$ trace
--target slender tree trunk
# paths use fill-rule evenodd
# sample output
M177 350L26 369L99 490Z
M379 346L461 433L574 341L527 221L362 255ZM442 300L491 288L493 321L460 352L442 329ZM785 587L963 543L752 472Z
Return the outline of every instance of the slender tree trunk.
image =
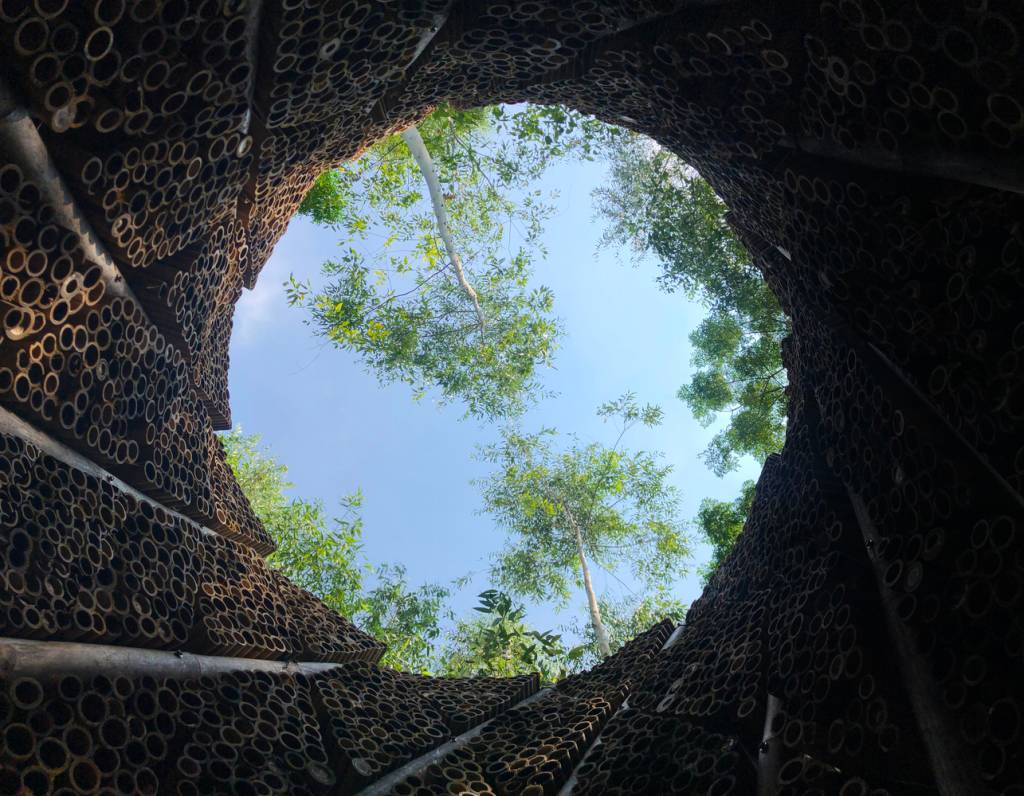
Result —
M574 517L568 509L563 509L574 531L579 559L583 575L585 589L587 596L592 625L594 629L601 658L606 658L611 655L610 638L606 628L602 620L599 605L592 584L589 568L584 550L582 533Z
M463 291L473 302L481 332L486 328L486 322L477 293L466 277L462 262L449 227L447 213L437 171L429 152L417 127L413 126L402 132L401 136L417 164L427 185L434 214L436 218L439 232L446 249L448 257L455 271L457 280Z

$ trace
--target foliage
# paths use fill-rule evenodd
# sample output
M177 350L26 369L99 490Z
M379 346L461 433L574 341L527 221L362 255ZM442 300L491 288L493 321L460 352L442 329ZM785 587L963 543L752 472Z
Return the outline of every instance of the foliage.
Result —
M420 285L400 297L398 289L372 278L363 255L352 247L340 260L325 264L323 274L336 279L325 292L312 296L307 292L308 286L293 282L289 288L292 303L304 303L316 325L336 346L356 352L369 370L376 373L383 384L399 380L412 386L418 400L433 387L439 388L442 404L461 398L469 415L487 419L510 416L522 412L526 398L545 394L534 375L538 366L551 364L559 331L557 322L550 316L554 298L547 288L526 289L528 261L520 254L507 263L495 261L487 274L474 278L488 326L481 332L474 313L457 282L440 279L428 287L426 283L440 272L435 269L422 278Z
M603 242L628 246L638 255L650 252L660 258L662 271L658 282L668 293L680 289L692 296L701 296L712 308L746 306L753 302L763 283L746 250L730 229L725 219L727 208L707 182L676 156L640 137L635 136L619 142L617 147L608 150L611 156L610 181L594 193L598 210L609 225L603 237Z
M666 618L678 623L682 621L686 611L686 605L672 597L664 589L660 588L652 593L641 597L634 596L618 599L600 599L601 616L610 634L613 652ZM591 623L581 623L575 618L562 629L581 638L580 653L572 662L574 671L589 669L601 661L596 635Z
M395 668L427 674L434 673L437 641L441 635L441 621L451 617L446 607L450 592L448 588L434 583L426 583L413 590L407 582L405 566L382 564L376 568L374 585L366 591L360 611L356 615L356 620L362 629L387 645L387 651L382 659L383 664Z
M332 609L345 616L354 617L365 606L361 591L364 577L370 570L369 564L361 563L362 535L363 523L359 512L362 502L362 495L357 492L341 498L342 515L328 522L322 503L296 499L289 504L288 515L294 522L273 535L278 549L267 559L270 565L280 570L295 584L317 596Z
M298 210L298 214L305 216L318 225L331 226L343 224L356 197L355 185L345 170L332 169L321 174L303 199Z
M237 428L220 436L231 467L254 510L279 547L267 561L295 583L321 599L331 609L355 621L364 630L389 645L382 662L402 670L430 672L434 640L441 635L442 606L450 595L447 587L427 583L414 590L408 585L404 567L383 564L374 569L362 555L361 495L357 492L342 498L343 516L329 520L321 502L292 498L284 493L293 486L287 479L287 468L260 446L259 435L247 435Z
M622 129L558 105L523 105L514 107L496 106L487 109L496 132L500 134L503 153L501 162L513 165L522 164L537 177L555 160L571 157L589 161L604 156L629 139L630 134Z
M287 480L287 467L274 459L267 451L260 447L259 435L245 435L239 426L219 435L229 465L252 507L273 536L284 527L294 522L289 515L294 501L283 493L294 485Z
M437 223L419 168L400 136L392 136L371 147L361 158L320 176L298 211L343 233L343 254L322 267L325 283L316 289L292 277L287 286L290 303L305 307L316 330L337 347L354 352L382 383L409 383L418 399L435 387L442 403L462 401L468 414L484 419L505 418L519 414L529 402L545 395L536 373L551 364L562 329L553 314L553 295L545 286L531 286L534 261L545 254L540 239L551 210L548 200L530 186L555 159L575 153L587 158L615 134L599 123L556 107L509 110L501 107L467 110L442 105L417 125L440 177L449 224L469 282L477 293L486 324L479 324L474 305L458 282L437 229ZM368 257L363 250L371 237L381 245Z
M729 412L728 425L715 435L702 457L718 476L737 468L741 455L750 455L761 461L782 446L786 416L785 376L779 343L788 331L788 321L751 259L726 222L726 207L699 174L669 152L635 138L614 148L611 183L595 192L599 209L610 224L603 240L629 246L637 253L649 252L659 259L663 270L659 281L666 291L680 289L706 303L710 314L690 337L697 373L678 392L700 422L709 426L721 413Z
M612 149L629 135L620 129L556 105L493 106L484 108L464 109L442 104L417 125L432 155L444 173L463 168L462 159L474 156L464 151L466 142L480 143L479 133L488 134L487 151L501 184L524 185L538 177L556 160L571 156L590 161ZM393 173L370 174L371 181L362 194L350 189L368 172L357 161L324 172L304 198L297 212L321 225L357 229L371 225L366 206L356 206L357 201L369 202L371 206L385 206L388 195L397 188ZM409 158L397 136L392 136L370 149L378 160L386 158L389 165L397 158Z
M229 462L243 491L249 499L255 512L277 544L277 549L267 561L299 586L316 595L335 611L351 618L362 606L361 586L370 566L360 562L362 522L359 512L362 498L359 492L342 497L343 514L330 520L321 502L288 497L284 492L294 486L286 479L287 469L260 446L258 435L244 435L239 427L220 436Z
M786 417L786 378L780 350L781 333L786 329L781 320L776 332L763 333L752 329L748 319L735 312L720 311L709 315L689 337L693 346L693 364L698 367L690 382L679 389L678 395L690 408L697 420L706 426L712 424L722 412L730 412L728 424L715 435L701 457L714 473L720 476L738 468L740 456L749 455L761 462L770 454L780 450L784 441Z
M537 671L545 682L553 682L564 676L567 652L562 646L561 637L550 632L540 632L532 629L524 622L525 608L503 592L491 589L479 594L480 603L474 610L484 615L475 619L458 621L450 637L448 645L441 659L441 673L447 676L495 676L508 677Z
M712 546L712 558L706 565L702 565L698 570L705 584L728 555L742 530L753 500L755 489L755 483L749 480L744 482L739 496L732 501L720 501L706 497L702 502L696 519L696 523L705 540Z
M595 565L613 574L619 566L628 565L638 579L647 584L661 584L684 571L689 549L678 514L679 493L668 481L672 467L661 464L659 454L621 450L622 435L639 422L654 426L661 420L661 410L651 405L641 407L630 393L599 408L599 416L618 419L622 426L614 445L584 444L574 436L561 449L555 445L557 435L551 428L529 435L507 427L499 444L480 448L479 457L495 465L494 473L480 481L485 509L511 536L511 541L493 563L492 574L497 585L523 597L541 600L553 599L563 605L568 601L571 587L583 585L576 540L578 527L587 559Z

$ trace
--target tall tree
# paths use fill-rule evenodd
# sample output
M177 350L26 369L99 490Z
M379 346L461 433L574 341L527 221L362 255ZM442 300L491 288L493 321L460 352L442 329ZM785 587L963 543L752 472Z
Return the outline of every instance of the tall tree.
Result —
M435 387L442 402L461 401L470 415L488 419L509 417L521 412L528 401L545 395L536 374L551 363L561 331L553 312L553 297L549 289L531 284L534 260L544 254L540 237L551 206L531 185L554 159L574 152L588 158L597 148L595 141L615 136L608 127L557 108L529 108L512 113L500 108L464 110L441 106L418 125L373 146L363 157L321 176L299 211L344 233L346 252L322 267L326 283L316 289L293 278L288 285L290 302L305 307L316 330L338 347L354 352L383 383L406 382L419 398ZM370 237L382 243L369 257L363 252Z
M267 561L295 583L321 599L328 607L349 618L388 646L382 662L399 669L428 673L433 670L435 642L440 636L449 589L430 583L414 588L408 584L404 567L385 564L373 567L362 553L361 495L357 493L341 498L342 516L330 519L320 501L307 501L285 493L294 486L287 480L287 468L262 447L258 435L246 435L238 428L221 435L227 458L242 489L278 547Z
M595 193L599 209L609 224L604 241L626 245L639 254L651 254L659 260L663 271L658 281L666 291L682 290L689 296L698 298L708 307L708 316L690 337L697 371L678 394L702 424L710 425L723 413L729 413L726 427L716 434L701 457L719 476L736 468L743 454L761 460L782 446L786 417L785 374L781 358L780 341L788 332L788 320L759 272L725 220L726 208L705 180L672 153L634 137L612 149L611 181Z
M507 427L499 444L480 448L480 457L496 466L494 473L480 481L485 509L512 537L506 549L497 557L491 570L496 584L526 598L568 600L572 584L585 590L590 620L602 657L611 654L611 640L600 611L599 596L592 580L591 565L613 573L620 565L629 565L637 578L648 584L662 583L684 571L689 549L682 522L678 518L679 494L669 482L671 467L660 463L660 455L643 451L633 452L620 448L624 435L637 424L652 426L661 423L662 411L654 405L640 406L631 393L599 407L598 416L619 421L619 433L613 444L583 443L574 436L562 450L555 447L556 434L551 428L529 435Z

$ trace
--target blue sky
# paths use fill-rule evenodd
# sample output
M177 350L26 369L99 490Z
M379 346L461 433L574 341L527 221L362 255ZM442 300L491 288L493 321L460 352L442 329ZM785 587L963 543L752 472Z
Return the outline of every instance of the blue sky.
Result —
M364 493L365 551L370 561L404 563L414 584L430 580L446 583L473 571L475 579L452 599L456 613L467 613L486 586L489 556L503 546L503 533L479 512L480 500L471 480L484 474L486 465L472 459L476 444L496 440L498 428L463 419L460 406L440 408L428 398L413 402L410 388L400 384L382 388L351 355L325 345L304 322L304 311L287 305L282 284L290 273L319 285L320 263L338 253L339 235L296 217L274 251L254 291L244 293L238 305L232 342L230 383L233 420L247 432L255 432L288 469L296 494L335 506L340 496L360 488ZM558 191L556 214L546 226L547 258L537 266L536 280L551 287L567 334L545 383L558 394L535 407L522 422L527 431L549 425L585 440L613 442L614 430L594 415L598 405L632 389L640 401L659 403L665 410L665 423L656 429L636 428L627 437L628 448L664 451L683 496L683 517L693 518L703 497L734 499L744 479L756 478L759 467L747 459L740 470L720 480L697 457L716 429L701 427L674 394L691 372L688 335L704 316L703 307L680 294L666 294L656 286L657 264L647 259L634 266L622 252L599 247L604 222L594 217L591 191L606 179L606 167L599 163L566 162L551 168L537 188ZM531 605L527 619L539 629L558 629L573 611L583 617L585 603L581 592L560 615L547 605ZM701 593L696 567L708 559L709 549L695 540L691 574L676 583L674 593L689 604ZM598 569L593 575L599 592L617 597L639 588L624 571L616 578Z

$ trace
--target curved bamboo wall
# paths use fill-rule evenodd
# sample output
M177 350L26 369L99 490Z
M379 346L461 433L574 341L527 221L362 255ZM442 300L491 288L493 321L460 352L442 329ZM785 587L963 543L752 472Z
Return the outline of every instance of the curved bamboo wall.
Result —
M1022 191L1024 187L1024 9L1008 0L959 2L647 0L0 0L0 556L0 794L200 794L457 793L1022 794L1024 619L1024 365ZM272 543L232 478L214 430L230 426L226 357L235 301L254 280L317 174L419 118L441 100L466 105L524 101L564 104L649 134L696 166L729 203L731 222L794 322L785 350L791 385L787 446L767 463L740 543L678 630L660 624L593 671L539 691L536 678L461 681L414 677L377 666L382 646L265 566Z

